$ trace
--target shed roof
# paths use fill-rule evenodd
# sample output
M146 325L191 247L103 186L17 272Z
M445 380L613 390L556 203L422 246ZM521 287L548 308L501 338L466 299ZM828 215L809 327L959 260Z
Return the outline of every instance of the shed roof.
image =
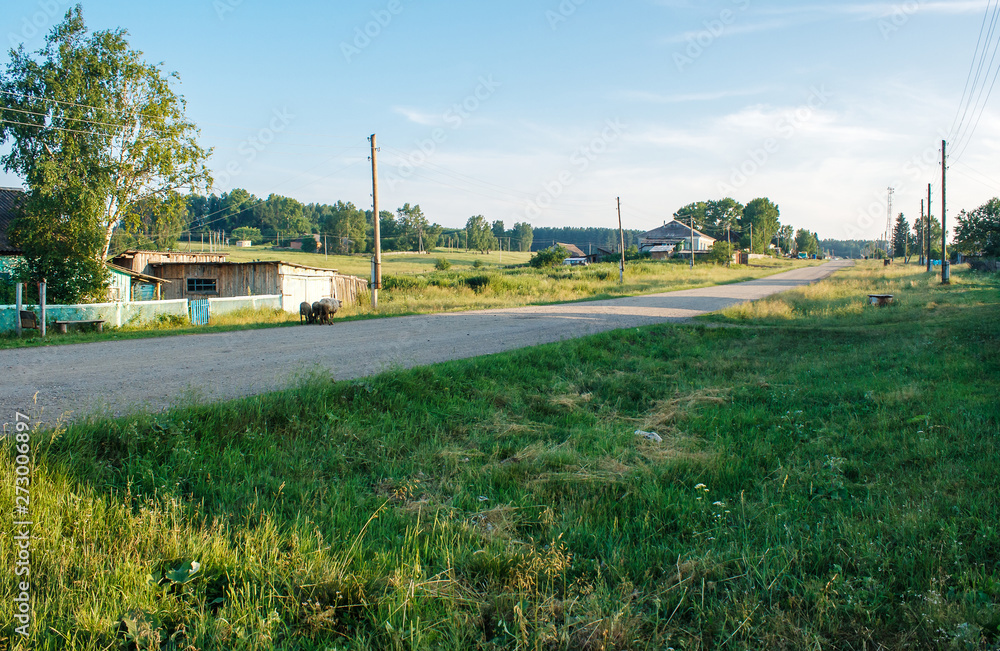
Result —
M16 188L0 188L0 255L18 254L22 252L10 244L7 237L7 233L10 225L16 215L16 209L18 205L24 199L25 193L22 189Z
M154 283L164 283L168 284L173 281L137 272L111 263L107 262L105 264L110 270L128 275L129 276L144 281Z
M217 261L205 262L183 261L163 261L150 264L154 267L188 265L211 266L225 266L229 267L240 266L263 265L280 265L297 268L315 271L324 271L334 273L340 273L336 269L313 267L296 263L279 260L260 260L256 261Z
M580 248L573 244L565 243L557 243L557 245L562 247L566 249L569 253L571 257L586 257L586 253L581 250Z

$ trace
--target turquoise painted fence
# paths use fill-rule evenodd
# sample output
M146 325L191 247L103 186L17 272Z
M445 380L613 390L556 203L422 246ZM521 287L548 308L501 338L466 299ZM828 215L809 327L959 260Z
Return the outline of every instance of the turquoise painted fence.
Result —
M46 319L50 323L56 320L83 320L104 319L107 326L120 327L124 325L137 326L154 321L164 316L190 317L188 299L176 299L172 300L107 303L75 305L48 305L46 309ZM211 298L206 301L206 321L208 312L215 316L243 309L261 309L265 308L282 309L282 295L262 295L227 298ZM0 305L0 332L16 329L15 314L16 310L14 305ZM39 316L40 312L37 305L25 305L23 309L31 310Z

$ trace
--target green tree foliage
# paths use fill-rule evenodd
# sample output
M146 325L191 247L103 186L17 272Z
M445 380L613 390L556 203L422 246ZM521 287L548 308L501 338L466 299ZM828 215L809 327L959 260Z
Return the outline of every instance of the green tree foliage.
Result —
M514 224L513 229L507 233L511 239L512 247L521 252L527 252L531 250L534 234L532 226L526 222L519 222Z
M302 246L301 251L309 253L316 253L319 249L320 245L313 234L307 234L302 237Z
M258 216L256 221L261 224L262 230L282 234L285 238L296 237L311 231L311 225L305 217L303 204L294 199L275 194L271 194L266 200L255 205L253 210Z
M493 233L490 225L482 215L471 216L467 222L466 227L468 242L468 248L474 250L486 253L496 249L498 245L497 239Z
M242 227L238 227L231 232L232 236L236 239L249 241L255 245L260 243L264 240L259 228L244 226Z
M749 247L752 253L767 253L770 243L777 233L780 227L780 212L778 206L766 198L757 198L747 204L743 211L743 215L740 221L740 225L742 233L742 244ZM752 242L750 234L752 224Z
M955 231L955 248L960 252L970 255L981 255L991 257L1000 256L1000 199L994 198L981 206L969 212L963 211L958 215Z
M718 239L725 237L727 241L731 241L731 233L739 228L739 222L743 215L744 205L733 199L728 197L723 199L705 202L705 228L707 232Z
M930 258L939 260L941 257L941 225L938 219L932 215L930 219ZM916 246L919 248L924 241L925 225L925 218L916 220L913 226L914 237Z
M787 253L796 249L796 243L795 239L796 233L795 229L790 225L782 225L779 229L776 237L779 249L783 252Z
M908 261L910 250L910 226L903 213L899 213L893 229L891 248L891 257L898 257L902 256Z
M727 263L732 260L733 250L733 246L725 241L717 240L712 246L709 256L709 260L716 263Z
M497 220L492 223L491 229L494 236L499 240L507 236L507 232L505 230L504 222L501 220Z
M368 215L352 203L339 201L331 206L321 206L318 211L313 207L312 214L318 214L320 232L328 237L329 252L342 254L359 253L369 250L368 243Z
M424 242L429 226L428 220L422 211L419 205L412 205L405 203L401 208L397 209L398 240L395 244L396 250L407 251L419 251L423 243L423 250L430 248Z
M569 255L569 251L565 248L561 246L554 246L542 250L536 253L529 261L529 265L536 268L554 267L562 264Z
M169 191L207 187L212 179L204 162L210 153L197 144L198 128L185 117L185 101L170 87L170 81L159 66L143 62L142 53L129 47L124 29L88 33L79 4L50 32L42 49L30 56L22 46L10 52L10 61L0 81L4 99L0 109L0 142L12 141L10 152L2 158L4 168L24 178L32 194L45 197L37 201L27 201L26 211L44 211L26 219L19 230L24 241L43 239L50 223L53 231L61 227L52 217L82 222L69 230L85 231L89 243L91 229L100 228L104 242L93 255L98 261L106 257L114 230L122 223L141 218L136 204ZM29 226L42 229L42 233L28 234ZM89 267L84 262L71 262L79 268Z
M810 256L819 253L819 243L815 233L811 232L806 229L798 229L794 238L795 251L799 253L805 253Z
M103 262L104 230L96 220L79 219L80 214L93 214L93 207L86 204L95 196L67 179L67 183L55 191L37 190L30 193L8 232L9 240L23 251L23 263L17 269L18 281L29 283L45 280L47 284L47 300L54 304L70 304L99 301L104 298L109 274Z
M693 226L696 230L703 231L708 227L707 216L708 203L704 201L699 201L682 207L672 216L687 226L693 218Z
M226 229L231 232L240 227L252 227L261 230L264 226L261 220L261 213L256 209L261 200L242 188L236 188L228 193L224 193L216 199L213 194L204 214L211 213L212 225L205 223L201 220L192 219L192 223L197 225L198 229L202 230L209 227Z

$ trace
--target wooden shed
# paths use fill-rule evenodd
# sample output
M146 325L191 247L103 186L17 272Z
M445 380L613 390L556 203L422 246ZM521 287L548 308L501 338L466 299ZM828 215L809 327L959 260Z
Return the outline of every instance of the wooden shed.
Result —
M340 274L335 270L311 267L280 261L228 262L170 262L150 263L155 276L168 280L171 284L165 287L164 299L227 297L255 295L281 295L283 310L296 313L301 302L313 302L325 297L338 298L346 304L353 304L368 291L368 280Z
M128 250L112 258L111 263L119 267L150 276L155 276L152 265L162 263L174 262L195 263L226 262L227 255L222 253L164 251L137 250Z

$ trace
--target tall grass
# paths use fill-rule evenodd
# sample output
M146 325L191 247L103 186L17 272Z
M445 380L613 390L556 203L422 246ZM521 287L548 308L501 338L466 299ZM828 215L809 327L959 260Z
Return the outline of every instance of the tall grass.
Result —
M862 269L835 277L828 294L792 300L793 318L741 316L742 328L656 326L337 384L319 375L277 394L34 432L32 649L173 648L226 649L644 649L685 648L993 649L1000 641L1000 521L997 377L1000 365L1000 280L959 270L950 288L923 282L919 273ZM869 324L867 313L839 310L842 301L891 285L899 304L878 313L906 318ZM12 580L0 589L1 636L18 645L12 626ZM14 509L14 470L0 466L0 507ZM0 547L0 566L14 567L14 550ZM657 432L659 442L638 436L636 430Z

